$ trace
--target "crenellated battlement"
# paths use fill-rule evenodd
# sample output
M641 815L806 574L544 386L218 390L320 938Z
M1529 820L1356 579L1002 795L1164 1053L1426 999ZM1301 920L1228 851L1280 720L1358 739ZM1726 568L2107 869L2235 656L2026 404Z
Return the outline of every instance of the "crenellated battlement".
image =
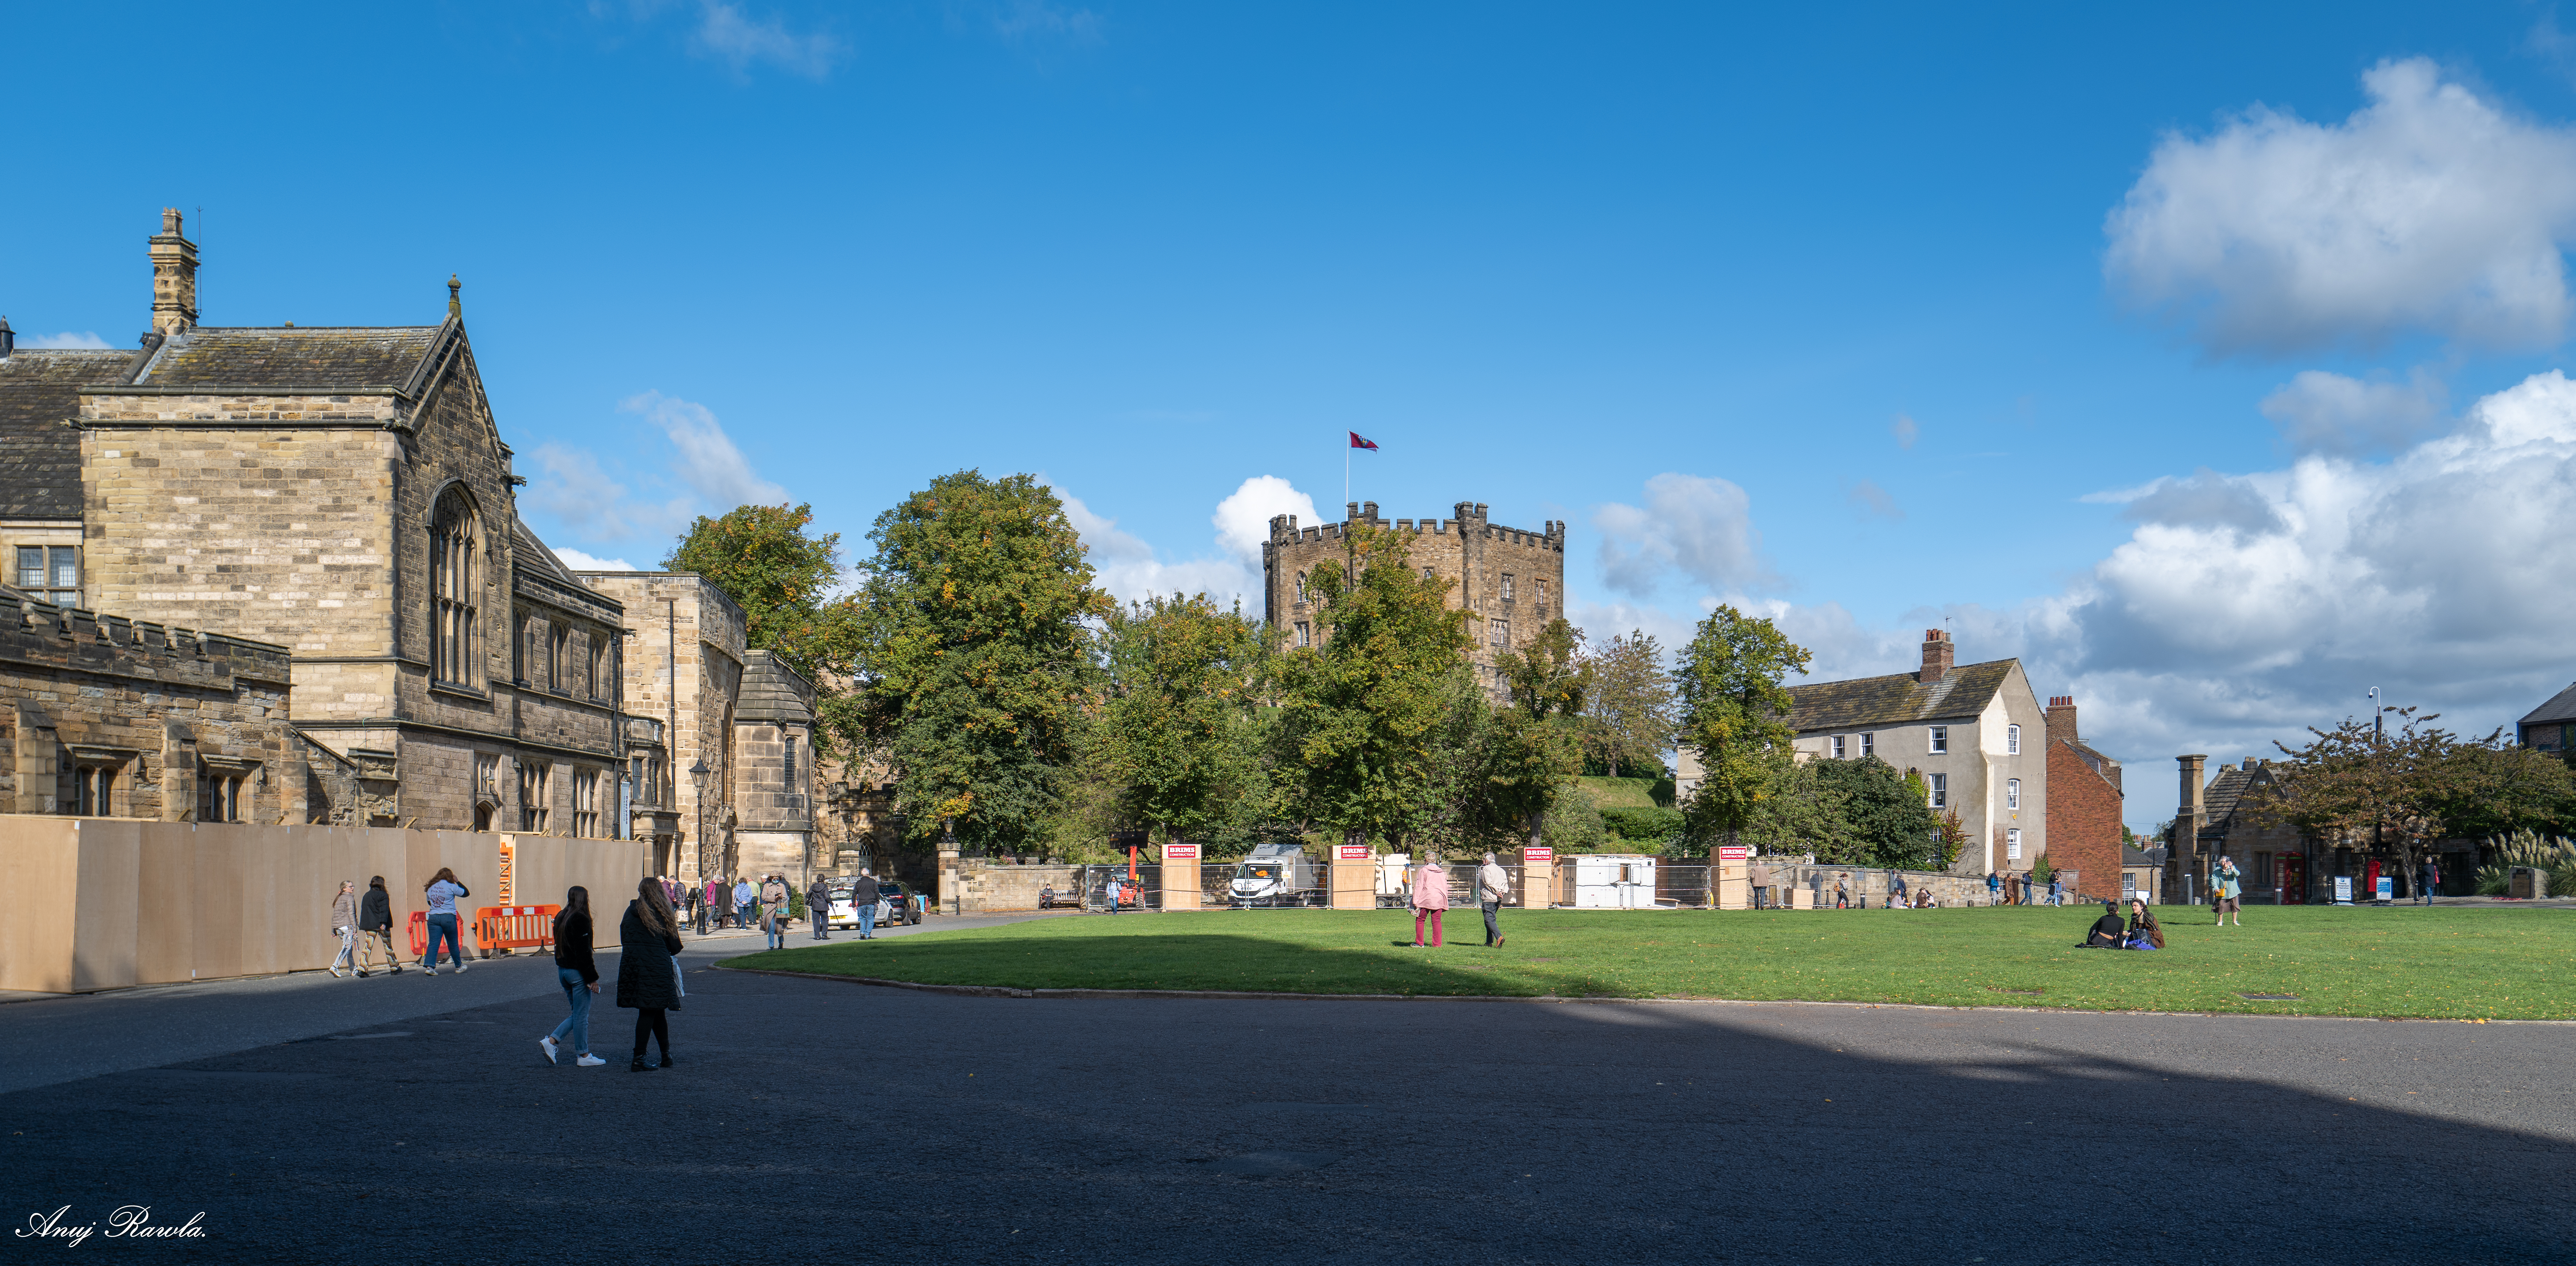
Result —
M291 681L291 651L280 645L57 605L7 586L0 586L0 658L103 674L140 678L203 688L228 688L236 676L282 685Z

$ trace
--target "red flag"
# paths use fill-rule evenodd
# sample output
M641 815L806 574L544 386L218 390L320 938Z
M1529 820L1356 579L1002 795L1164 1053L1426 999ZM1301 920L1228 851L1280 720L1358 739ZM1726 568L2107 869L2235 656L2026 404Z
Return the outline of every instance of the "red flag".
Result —
M1374 442L1363 438L1354 431L1349 433L1350 448L1359 449L1376 450L1380 447Z

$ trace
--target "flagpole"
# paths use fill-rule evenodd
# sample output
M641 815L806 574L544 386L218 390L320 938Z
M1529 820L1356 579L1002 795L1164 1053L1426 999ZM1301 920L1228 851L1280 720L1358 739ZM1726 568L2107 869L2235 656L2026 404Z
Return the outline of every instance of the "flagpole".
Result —
M1346 438L1345 447L1345 508L1350 500L1351 456L1351 445Z

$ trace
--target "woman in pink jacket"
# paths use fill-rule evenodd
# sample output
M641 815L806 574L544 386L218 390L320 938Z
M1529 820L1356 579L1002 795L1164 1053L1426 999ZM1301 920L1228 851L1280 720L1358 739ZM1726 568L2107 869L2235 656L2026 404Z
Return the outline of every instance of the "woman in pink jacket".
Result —
M1416 873L1412 887L1413 905L1416 911L1416 932L1415 947L1425 947L1422 935L1424 919L1428 917L1431 936L1428 947L1439 947L1442 943L1441 917L1448 905L1448 879L1443 865L1436 854L1430 854Z

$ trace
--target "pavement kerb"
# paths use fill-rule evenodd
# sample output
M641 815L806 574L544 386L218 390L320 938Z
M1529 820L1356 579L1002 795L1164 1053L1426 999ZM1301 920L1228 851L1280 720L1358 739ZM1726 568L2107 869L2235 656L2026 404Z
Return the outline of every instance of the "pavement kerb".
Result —
M2055 1014L2360 1022L2469 1023L2576 1026L2576 1020L2494 1019L2296 1015L2247 1012L2102 1011L2081 1008L1977 1006L1973 1007L1822 1000L1698 998L1635 998L1579 996L1325 994L1243 991L1061 989L937 984L835 974L738 967L719 961L713 968L741 973L836 982L970 997L1087 1000L1129 999L1360 1002L1538 1003L1559 1004L1786 1006L1993 1012L2009 1014L2051 1013Z

